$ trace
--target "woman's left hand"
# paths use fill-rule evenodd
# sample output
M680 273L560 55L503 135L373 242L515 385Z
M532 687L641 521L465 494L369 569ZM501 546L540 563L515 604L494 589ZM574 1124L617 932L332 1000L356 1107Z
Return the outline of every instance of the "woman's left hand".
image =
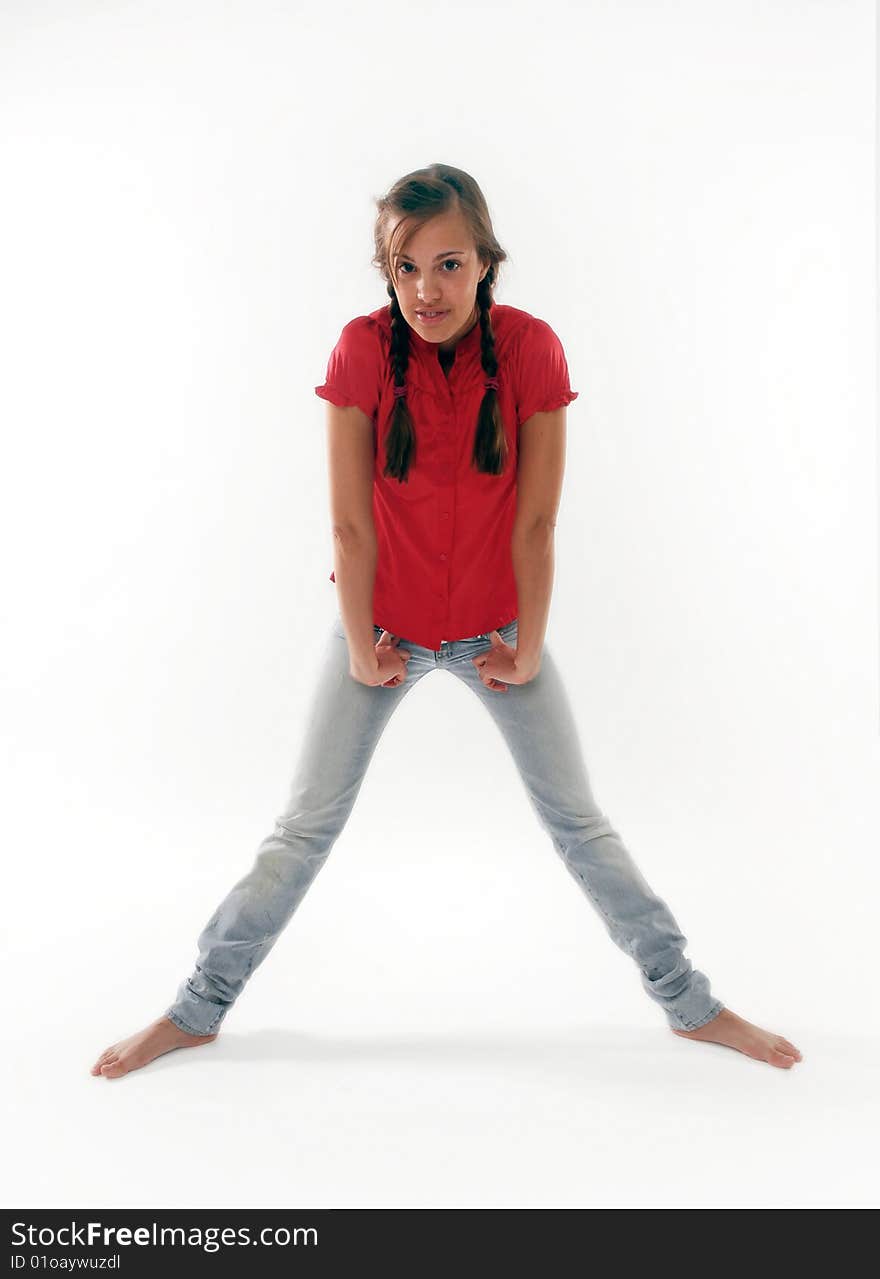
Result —
M492 647L471 659L484 685L494 691L507 692L509 684L520 685L527 683L537 674L537 670L525 671L516 667L516 650L502 639L498 631L494 629L489 636Z

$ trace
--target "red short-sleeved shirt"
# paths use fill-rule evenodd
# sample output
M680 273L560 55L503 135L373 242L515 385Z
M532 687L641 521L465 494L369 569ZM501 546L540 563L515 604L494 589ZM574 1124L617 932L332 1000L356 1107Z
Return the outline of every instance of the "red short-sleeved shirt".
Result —
M510 452L503 476L478 473L471 461L485 376L480 359L479 322L456 344L454 361L447 375L439 362L438 346L411 329L406 401L416 433L416 458L404 483L383 475L386 459L383 442L394 406L393 375L389 362L390 314L389 305L347 322L329 358L325 384L315 387L316 395L339 406L358 405L373 422L375 451L373 501L377 546L373 621L391 633L437 651L443 641L489 633L518 616L517 593L510 544L516 510L517 449L520 426L534 413L568 405L579 393L571 389L566 357L560 340L548 323L514 306L495 303L491 308L499 381L498 395Z

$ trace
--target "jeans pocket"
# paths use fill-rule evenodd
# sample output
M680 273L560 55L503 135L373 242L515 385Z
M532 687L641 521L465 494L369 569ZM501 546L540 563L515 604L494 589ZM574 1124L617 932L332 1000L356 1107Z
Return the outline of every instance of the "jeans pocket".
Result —
M510 645L515 645L517 633L517 623L518 619L515 619L503 626L495 629L503 641ZM487 633L474 638L479 641L482 649L491 645L490 635Z

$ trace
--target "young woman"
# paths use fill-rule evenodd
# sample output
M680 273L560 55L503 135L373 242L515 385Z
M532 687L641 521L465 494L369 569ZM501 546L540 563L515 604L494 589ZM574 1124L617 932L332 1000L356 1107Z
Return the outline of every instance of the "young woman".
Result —
M198 938L198 962L163 1017L102 1053L90 1073L114 1079L172 1049L214 1041L225 1015L285 928L347 821L382 731L404 696L426 675L441 668L462 681L492 714L508 745L540 822L616 944L635 961L646 993L662 1009L674 1034L726 1045L784 1069L802 1057L791 1041L740 1018L712 995L708 979L684 955L686 940L666 903L649 886L616 831L593 798L563 680L544 642L554 573L554 527L563 479L566 407L574 398L562 343L547 322L492 298L504 252L494 236L485 199L474 179L457 168L436 164L401 178L378 203L374 261L386 282L391 303L346 324L329 360L325 384L314 389L327 402L330 490L338 612L331 627L289 801L247 872L219 906Z

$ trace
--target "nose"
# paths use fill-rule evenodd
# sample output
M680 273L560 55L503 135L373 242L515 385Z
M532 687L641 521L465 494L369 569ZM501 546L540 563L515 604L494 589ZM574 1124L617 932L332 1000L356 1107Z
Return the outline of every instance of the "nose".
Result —
M433 292L425 286L420 286L417 292L418 303L419 307L431 308L438 306L440 299L439 294Z

